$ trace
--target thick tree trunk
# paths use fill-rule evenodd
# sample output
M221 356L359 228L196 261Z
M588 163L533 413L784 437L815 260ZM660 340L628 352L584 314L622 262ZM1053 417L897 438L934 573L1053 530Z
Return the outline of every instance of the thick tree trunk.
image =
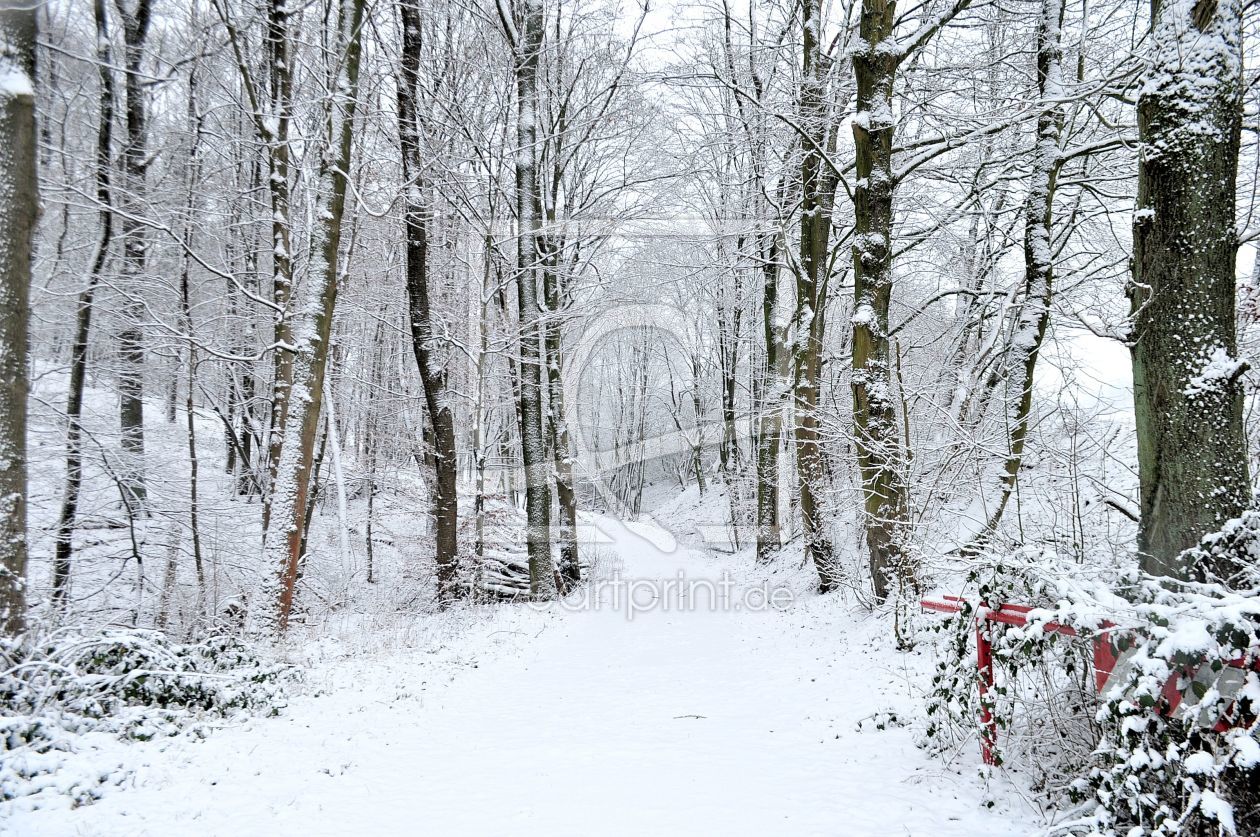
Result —
M277 588L272 602L271 627L282 632L288 627L300 561L306 502L310 488L315 443L320 425L324 375L328 360L333 318L340 279L340 243L349 175L361 56L361 38L366 0L350 0L343 9L350 18L338 21L344 47L344 72L338 74L338 89L328 117L325 160L319 173L311 257L311 286L294 322L293 386L271 503L271 526L266 534L264 551L269 563L278 571Z
M891 163L895 126L892 101L897 66L902 57L895 45L893 30L897 18L894 0L863 0L860 27L861 48L851 55L857 86L857 112L852 122L856 153L854 272L855 297L852 379L855 443L864 496L864 528L875 595L878 600L885 599L895 579L912 581L914 570L907 563L904 540L908 523L908 502L901 443L893 391L887 330L893 280L891 243L895 181Z
M800 268L797 274L797 303L793 326L795 330L794 367L795 438L800 501L805 548L819 575L821 592L832 590L838 581L833 545L829 533L830 521L824 509L826 462L820 443L817 410L821 368L821 343L824 333L829 244L832 222L831 213L836 180L824 167L823 155L834 142L834 127L829 119L818 35L821 24L821 5L818 0L804 0L802 5L803 65L800 95L801 120L808 137L803 150L801 178L802 197L800 249Z
M529 559L531 596L539 600L554 599L558 592L551 551L550 492L543 410L543 378L537 273L540 262L539 228L541 203L537 164L537 72L543 37L543 6L541 0L520 0L515 22L506 21L514 33L517 116L515 182L518 228L516 277L520 352L520 408L522 447L526 484L527 545Z
M96 197L100 207L101 233L89 273L87 285L78 297L74 341L72 345L67 399L66 480L54 547L51 601L55 611L61 612L67 603L73 552L73 538L82 481L82 412L88 360L88 351L95 292L99 285L113 236L112 177L112 131L115 103L115 94L106 0L94 0L97 51L96 56L99 81L99 116L95 168Z
M1132 349L1141 503L1138 545L1146 572L1184 578L1196 569L1183 565L1180 554L1242 511L1251 498L1242 418L1243 394L1235 334L1236 179L1242 117L1242 0L1154 0L1149 67L1137 108L1140 140L1138 198L1134 229ZM1230 567L1201 568L1228 576Z
M15 637L25 630L26 609L25 586L27 557L26 520L27 469L26 456L26 414L29 383L27 374L32 241L39 210L34 89L37 16L35 5L6 4L0 11L0 67L4 77L0 87L0 204L4 221L0 228L0 460L6 464L0 470L0 635Z
M151 15L151 0L138 0L134 12L127 9L125 0L115 0L122 21L125 47L125 84L127 140L123 152L123 180L121 228L123 246L122 285L126 298L122 306L123 327L118 336L120 368L118 385L120 397L121 464L119 472L130 516L145 516L147 500L144 460L144 419L143 412L145 356L143 326L145 315L143 287L147 255L147 230L141 219L145 211L146 179L148 165L147 138L147 107L142 82L141 68Z
M402 49L401 70L398 86L398 118L404 182L404 220L406 239L406 280L413 351L422 382L427 410L433 430L433 506L439 603L449 602L456 594L458 506L457 495L457 460L454 411L448 391L447 371L437 343L439 331L435 329L427 262L429 209L423 176L424 166L420 144L416 91L420 73L422 38L420 14L417 7L402 2L399 6L402 23Z

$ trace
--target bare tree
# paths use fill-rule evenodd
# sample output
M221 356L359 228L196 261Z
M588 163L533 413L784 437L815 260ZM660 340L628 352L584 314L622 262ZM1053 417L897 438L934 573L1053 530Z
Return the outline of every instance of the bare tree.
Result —
M439 601L447 602L455 595L455 579L458 523L457 470L454 409L448 392L447 372L441 350L440 328L436 327L429 281L428 241L431 210L427 198L429 187L424 180L425 162L422 157L416 96L422 57L422 34L419 8L404 1L398 5L402 28L402 50L397 90L399 135L402 159L406 289L413 350L423 386L428 416L433 428L434 455L433 504Z
M73 539L83 480L83 436L82 417L94 301L113 239L113 123L116 102L108 12L105 0L94 0L97 69L99 81L99 108L94 167L95 191L99 209L101 231L91 263L87 284L78 294L67 397L66 478L56 535L52 575L52 604L56 610L64 609L68 595L73 553Z
M542 0L521 0L509 11L504 0L498 0L500 19L513 52L517 102L515 187L517 218L517 250L516 281L519 334L519 394L521 435L526 483L527 544L529 557L531 596L547 600L557 596L558 586L551 551L550 496L544 427L541 328L537 274L541 262L540 235L541 198L537 163L538 151L538 65L544 37L544 17Z
M275 595L266 597L271 611L266 620L281 632L288 627L299 570L307 500L311 485L316 440L321 423L324 373L327 367L333 320L340 280L341 240L353 146L354 119L357 107L365 0L348 0L338 6L337 25L339 55L323 128L322 151L317 181L315 221L310 248L309 281L294 318L294 356L293 387L282 448L272 492L271 523L265 541L265 555L277 574Z
M884 600L896 580L918 583L906 549L909 503L902 432L898 421L888 332L894 277L893 269L894 195L899 175L893 169L893 148L897 125L893 101L898 67L932 39L944 25L969 5L969 0L955 0L944 12L930 18L904 40L897 39L895 32L899 19L895 0L862 0L859 31L861 48L852 52L857 112L852 124L856 155L856 178L853 194L855 219L853 251L854 298L852 372L854 435L864 500L864 530L875 597Z
M145 224L146 174L151 160L148 150L148 109L142 77L145 52L152 11L152 0L136 0L134 8L128 8L126 0L114 0L122 23L124 40L126 141L123 148L123 183L118 207L123 248L122 290L126 297L122 309L124 325L118 336L120 363L119 385L122 461L120 471L129 515L145 515L146 493L144 466L144 417L143 413L145 353L143 328L145 317L142 290L149 243Z
M1060 138L1064 117L1061 31L1064 17L1063 0L1045 0L1036 30L1036 54L1037 90L1042 101L1037 118L1033 160L1024 207L1025 230L1023 243L1025 271L1022 305L1011 337L1008 361L1014 371L1009 385L1017 401L1011 417L1007 455L1004 466L999 498L977 539L964 550L971 551L983 544L997 527L1018 481L1032 416L1034 375L1050 317L1053 284L1054 208L1055 187L1060 164Z
M825 329L827 292L831 278L830 253L833 208L840 175L828 153L835 151L838 123L828 101L827 64L821 46L822 4L817 0L803 0L801 19L803 37L800 106L803 143L801 162L800 256L796 279L796 309L793 316L794 344L794 405L796 412L795 437L799 495L806 550L819 575L821 592L832 590L838 581L833 544L829 534L830 516L824 508L827 461L820 444L818 411L823 339Z

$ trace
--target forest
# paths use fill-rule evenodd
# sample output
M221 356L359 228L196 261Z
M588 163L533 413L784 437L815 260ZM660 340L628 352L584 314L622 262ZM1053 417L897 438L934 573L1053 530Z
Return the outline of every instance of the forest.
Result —
M0 834L627 834L1260 836L1260 378L1251 363L1260 334L1260 2L1229 0L0 0Z

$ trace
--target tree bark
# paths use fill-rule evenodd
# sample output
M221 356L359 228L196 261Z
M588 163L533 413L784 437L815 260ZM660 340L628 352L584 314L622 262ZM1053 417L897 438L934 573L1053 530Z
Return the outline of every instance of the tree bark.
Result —
M914 569L908 566L904 540L908 523L908 498L892 382L888 338L888 318L893 282L891 241L895 182L892 167L892 150L895 128L892 101L897 67L902 55L895 45L893 30L897 19L895 0L863 0L860 24L861 48L851 56L857 85L857 111L852 126L856 150L855 239L852 251L855 293L852 381L855 443L864 496L864 528L875 597L882 602L895 579L913 580Z
M96 56L99 84L99 114L95 169L96 198L100 208L101 232L90 270L87 285L78 297L74 341L72 345L67 401L66 480L54 547L51 601L54 611L63 612L67 602L73 554L73 537L82 482L82 411L88 360L88 350L95 293L98 288L113 237L112 173L112 131L115 103L115 92L107 8L104 0L94 0L97 51Z
M290 166L291 149L289 139L293 110L293 76L287 0L271 0L268 7L266 38L268 69L268 113L255 116L259 132L268 149L268 187L271 207L272 253L272 300L276 308L273 336L275 346L269 434L267 440L267 476L262 514L264 533L269 526L271 514L271 491L279 464L291 400L294 368L294 347L291 302L294 268L291 231Z
M1133 308L1131 337L1141 502L1138 547L1147 573L1184 578L1199 568L1228 576L1231 567L1194 568L1184 564L1180 554L1246 508L1250 494L1243 421L1242 363L1237 358L1235 313L1236 181L1242 118L1242 0L1154 0L1148 69L1137 108L1140 148L1131 299Z
M29 302L31 279L32 237L38 216L37 143L34 88L37 14L35 5L6 4L0 11L0 67L6 79L0 89L0 192L4 221L0 228L0 460L6 464L0 470L0 635L14 637L24 632L26 624L25 588L27 559L26 516L27 474L26 416L28 392Z
M834 144L835 129L829 117L819 39L822 17L820 0L802 0L803 63L800 93L801 122L808 138L804 145L801 167L801 212L800 267L797 273L797 303L793 326L795 331L794 366L795 439L800 501L805 548L819 575L821 592L831 591L838 581L833 542L828 533L830 522L824 508L826 462L819 438L817 409L821 369L821 343L824 333L831 213L836 183L835 174L824 168L823 154Z
M537 272L541 260L539 231L541 200L537 161L538 62L542 47L544 23L542 0L519 0L515 21L504 15L503 22L514 46L514 70L517 92L517 110L515 184L518 231L516 276L520 354L518 371L520 379L519 395L523 460L526 482L527 547L530 571L531 597L540 600L554 599L558 592L551 550L550 496L543 410L543 379Z
M544 346L546 354L548 389L548 428L552 446L559 515L556 535L559 546L559 573L567 590L582 582L577 539L577 512L572 460L572 445L569 433L564 396L561 324L559 318L563 309L559 257L561 247L554 237L548 237L546 259L543 271L544 294L548 315L544 330Z
M299 568L306 502L309 493L315 444L320 424L324 375L329 354L333 318L340 281L340 245L351 158L361 56L361 38L366 0L347 0L338 24L344 46L344 69L337 74L338 82L328 116L325 152L319 173L311 257L311 285L294 322L293 388L272 497L271 526L266 533L264 551L269 562L279 574L268 627L280 632L287 630ZM283 528L275 531L277 520Z
M779 518L779 464L785 401L789 391L789 359L786 343L785 326L778 322L779 312L778 289L780 272L777 233L765 235L765 251L762 255L763 291L762 309L766 364L766 383L763 388L761 410L757 426L756 452L757 484L757 532L756 555L759 562L768 563L781 545Z
M433 430L433 509L435 532L438 595L439 603L446 604L456 596L458 507L457 492L457 459L454 410L448 393L447 370L438 345L440 338L435 322L428 271L428 225L430 212L423 175L424 164L420 142L416 95L422 56L422 33L419 9L407 3L399 3L402 22L402 52L400 77L398 83L398 119L404 183L405 268L413 351L422 382L427 410Z
M146 228L141 218L145 211L146 177L149 162L147 148L147 106L141 79L141 69L151 16L152 0L137 0L134 11L128 10L125 0L114 0L122 22L124 41L126 120L127 140L123 150L123 185L120 226L123 246L122 285L125 300L122 306L123 327L118 336L120 367L119 379L121 448L122 454L119 474L130 516L145 516L147 501L144 459L144 418L143 411L145 355L143 325L145 314L143 287L148 245Z
M737 372L742 314L742 292L738 262L731 271L736 280L732 300L728 301L725 286L719 286L717 305L717 346L721 384L721 398L722 434L719 447L719 463L731 502L735 505L738 492L734 490L734 476L743 466L736 425L737 403ZM735 258L740 259L737 251ZM732 505L733 514L736 508Z

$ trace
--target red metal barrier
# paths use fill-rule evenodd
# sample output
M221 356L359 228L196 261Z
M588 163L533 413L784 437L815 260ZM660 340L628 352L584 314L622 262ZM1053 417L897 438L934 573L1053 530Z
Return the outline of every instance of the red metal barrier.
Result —
M981 700L980 733L981 754L985 764L991 765L996 763L995 753L997 740L996 722L985 700L995 684L989 623L993 623L1024 627L1028 625L1028 614L1035 608L1025 605L1003 603L995 609L975 604L978 678L978 689ZM1100 692L1114 669L1117 659L1107 632L1116 626L1107 622L1102 625L1103 633L1093 639L1093 652L1096 687ZM967 601L957 596L946 595L938 599L923 599L920 604L924 609L946 613L962 612ZM1043 627L1045 631L1071 636L1079 636L1076 628L1056 622L1048 622Z
M995 685L990 631L995 623L1026 628L1028 624L1028 614L1036 608L1025 605L1004 603L995 608L972 604L976 614L978 689L981 698L980 735L981 752L984 764L996 764L997 729L995 720L984 699ZM1119 628L1114 623L1105 621L1100 624L1100 632L1092 638L1096 690L1101 694L1119 661L1111 635ZM1163 688L1155 710L1165 716L1171 715L1180 705L1191 685L1182 686L1182 681L1194 681L1198 673L1207 667L1200 665L1191 665L1173 673ZM945 613L959 613L969 603L961 597L946 595L936 599L929 598L921 601L923 609ZM1080 636L1076 628L1057 622L1048 622L1043 625L1044 630L1069 636ZM1226 731L1239 720L1221 719L1211 727L1217 732ZM1246 668L1246 661L1240 658L1229 662L1227 666L1237 669ZM1253 670L1260 671L1260 659L1252 663Z

